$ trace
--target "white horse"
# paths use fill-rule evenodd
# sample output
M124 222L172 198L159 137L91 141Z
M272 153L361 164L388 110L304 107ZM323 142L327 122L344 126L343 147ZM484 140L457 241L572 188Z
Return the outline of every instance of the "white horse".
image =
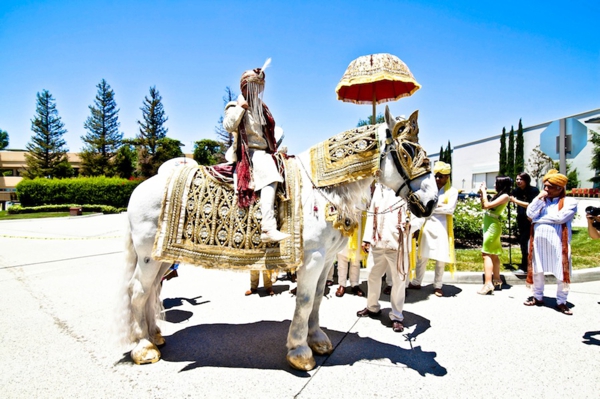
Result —
M324 188L315 188L311 179L311 169L310 155L307 150L295 159L301 163L303 218L303 264L297 270L297 283L296 306L287 339L287 360L292 367L302 370L312 370L316 365L313 354L330 354L333 348L328 336L320 329L319 310L325 287L326 277L336 255L347 244L347 238L323 216L327 202L336 204L337 208L348 215L356 215L356 207L370 190L374 175L352 182ZM158 174L139 185L132 194L128 208L129 230L126 239L126 257L127 277L124 283L124 301L123 326L127 329L126 336L135 346L131 351L131 358L136 364L153 363L160 359L159 347L164 341L156 321L162 307L160 300L161 279L171 263L154 260L151 256L161 209L161 204L168 177L163 174ZM416 111L408 121L397 121L386 106L385 121L377 127L377 131L380 165L376 174L380 182L394 190L400 196L406 199L413 214L418 217L429 216L437 202L437 188L432 174L429 169L429 162L417 141L418 128ZM419 166L411 162L420 157ZM420 167L420 173L413 173Z

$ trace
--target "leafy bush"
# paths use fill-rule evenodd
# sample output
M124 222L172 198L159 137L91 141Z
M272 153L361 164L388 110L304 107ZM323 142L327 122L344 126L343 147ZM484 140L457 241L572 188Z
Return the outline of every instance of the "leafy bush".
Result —
M463 200L458 201L453 220L454 230L454 235L456 239L465 240L473 240L481 242L483 238L483 232L482 228L484 211L482 210L479 198L468 198ZM516 211L512 204L513 207L510 211L510 227L512 231L512 235L515 236L518 229L516 222ZM508 209L502 213L503 229L503 235L509 235L509 226Z
M33 207L43 205L90 204L112 206L116 208L123 208L127 206L131 194L140 181L100 176L101 177L83 177L67 179L52 179L38 178L31 180L24 179L16 186L18 199L21 205L25 207Z

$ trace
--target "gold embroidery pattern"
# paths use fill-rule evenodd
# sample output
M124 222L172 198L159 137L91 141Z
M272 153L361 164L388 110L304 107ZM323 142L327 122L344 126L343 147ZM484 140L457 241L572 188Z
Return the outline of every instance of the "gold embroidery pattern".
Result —
M418 143L418 135L419 131L418 122L418 111L416 111L406 120L396 122L392 131L392 136L396 143L399 159L402 166L411 180L430 172L430 162L427 157L426 152Z
M288 199L276 198L275 211L280 222L279 230L291 234L291 238L278 243L264 244L260 239L261 216L259 199L248 208L238 208L237 198L230 184L220 182L208 173L204 167L180 167L170 178L165 195L159 221L159 227L153 250L153 257L158 260L173 262L185 262L206 268L252 270L277 269L292 269L302 264L302 221L301 202L298 197L301 189L300 177L294 161L286 161L286 192L290 194Z
M358 226L358 222L354 222L350 219L341 215L333 204L327 202L325 213L325 220L331 222L332 222L334 228L339 229L343 236L349 237L353 235L356 230Z
M317 187L323 187L338 184L344 182L352 182L372 175L379 169L379 140L377 132L378 125L370 125L346 131L312 147L310 151L311 158L312 180Z

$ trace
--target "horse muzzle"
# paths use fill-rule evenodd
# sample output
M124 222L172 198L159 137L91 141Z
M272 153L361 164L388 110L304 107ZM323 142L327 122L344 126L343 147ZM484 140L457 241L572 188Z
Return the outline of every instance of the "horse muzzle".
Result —
M437 204L437 197L429 201L425 204L422 203L417 195L412 192L408 200L408 204L409 208L413 215L419 218L428 217L432 214L433 210Z

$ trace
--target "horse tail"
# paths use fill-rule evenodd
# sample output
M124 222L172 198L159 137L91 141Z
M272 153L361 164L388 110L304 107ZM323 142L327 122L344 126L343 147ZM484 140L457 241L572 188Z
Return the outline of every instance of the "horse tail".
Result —
M133 334L134 323L131 298L132 292L131 284L137 264L138 257L133 243L129 221L127 222L124 245L124 264L123 275L121 279L121 284L119 288L119 309L115 314L117 318L116 325L119 328L117 336L119 346L127 346L136 340Z

